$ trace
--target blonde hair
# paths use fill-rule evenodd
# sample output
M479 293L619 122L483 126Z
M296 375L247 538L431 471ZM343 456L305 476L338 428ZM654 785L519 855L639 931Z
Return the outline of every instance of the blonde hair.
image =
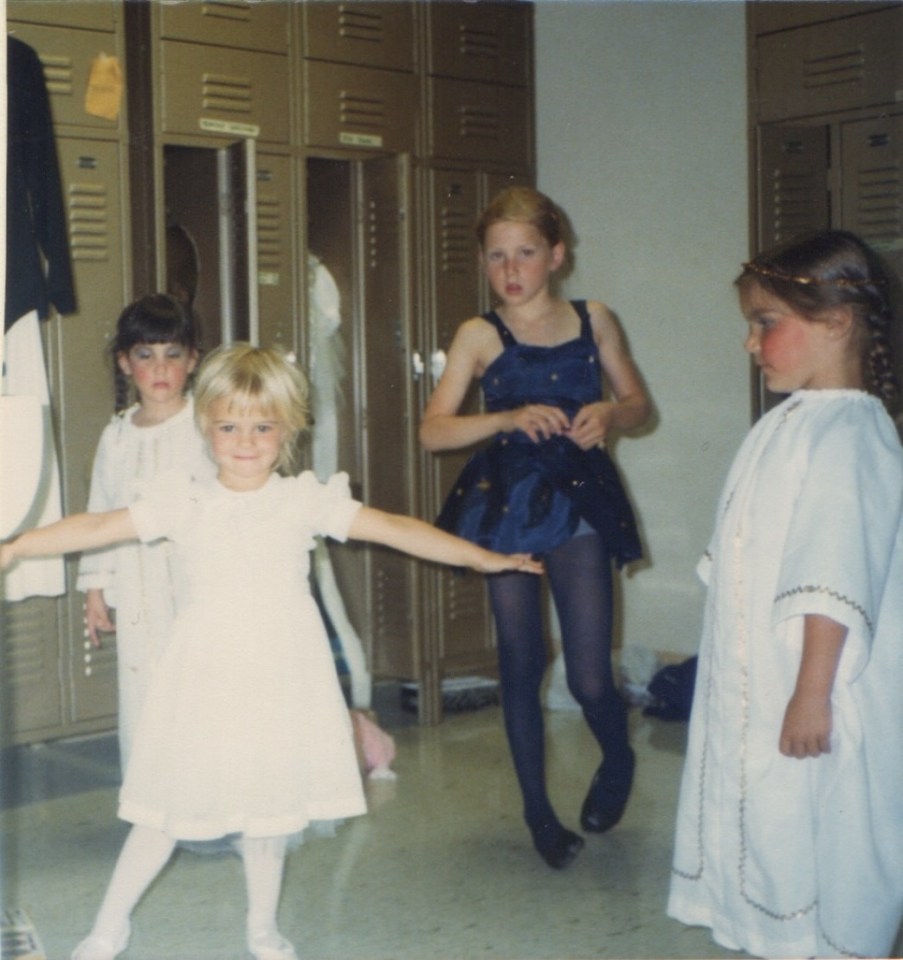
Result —
M496 195L485 209L476 224L475 230L481 249L484 245L486 232L495 223L514 221L530 224L535 227L552 248L561 242L567 243L569 233L565 217L560 209L548 196L533 188L522 186L514 186L505 189Z
M248 343L240 342L217 348L203 362L197 375L194 391L196 419L205 436L210 425L210 412L213 405L223 399L228 400L228 409L239 415L259 411L272 416L284 426L286 433L275 468L284 472L292 472L295 466L297 437L308 425L308 383L303 373L280 349L255 347Z

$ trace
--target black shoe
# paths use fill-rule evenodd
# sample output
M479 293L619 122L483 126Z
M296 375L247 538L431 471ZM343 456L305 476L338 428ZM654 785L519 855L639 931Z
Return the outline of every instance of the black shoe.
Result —
M551 823L547 823L537 828L530 828L535 848L543 858L548 865L554 869L564 869L572 863L584 846L584 841L582 837L568 830L556 821Z
M635 766L635 754L629 746L624 760L616 764L607 760L597 770L582 808L580 821L583 829L588 832L601 833L610 829L618 823L624 814L631 790Z

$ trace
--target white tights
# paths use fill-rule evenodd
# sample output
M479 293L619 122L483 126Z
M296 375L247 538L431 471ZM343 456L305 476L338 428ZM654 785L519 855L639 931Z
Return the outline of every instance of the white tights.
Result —
M176 842L162 831L137 825L130 831L119 857L89 940L114 946L112 956L124 947L128 937L131 914L144 893L169 860ZM266 837L262 838L242 838L240 848L244 865L248 902L247 927L248 943L271 949L290 946L281 938L276 925L276 914L280 895L286 844L286 837ZM86 957L95 955L85 952Z

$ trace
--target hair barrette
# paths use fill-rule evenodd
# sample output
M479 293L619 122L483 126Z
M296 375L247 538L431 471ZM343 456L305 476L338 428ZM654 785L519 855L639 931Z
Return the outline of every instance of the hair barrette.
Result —
M782 281L796 283L803 285L826 284L844 288L855 288L873 285L879 286L887 282L880 278L851 279L842 277L832 278L823 278L808 276L793 276L754 262L746 262L742 264L744 272L749 272Z

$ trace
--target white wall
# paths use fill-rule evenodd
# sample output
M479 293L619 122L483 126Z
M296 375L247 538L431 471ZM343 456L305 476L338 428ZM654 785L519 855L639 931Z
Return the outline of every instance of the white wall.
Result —
M741 344L745 329L731 284L747 254L747 186L744 6L741 2L701 2L537 0L536 9L536 52L538 185L567 211L577 233L576 268L564 291L566 295L604 300L620 317L657 409L657 421L645 435L621 439L614 450L641 518L650 563L623 577L623 641L661 651L696 652L703 595L694 568L709 538L717 497L731 458L750 423L749 365Z

